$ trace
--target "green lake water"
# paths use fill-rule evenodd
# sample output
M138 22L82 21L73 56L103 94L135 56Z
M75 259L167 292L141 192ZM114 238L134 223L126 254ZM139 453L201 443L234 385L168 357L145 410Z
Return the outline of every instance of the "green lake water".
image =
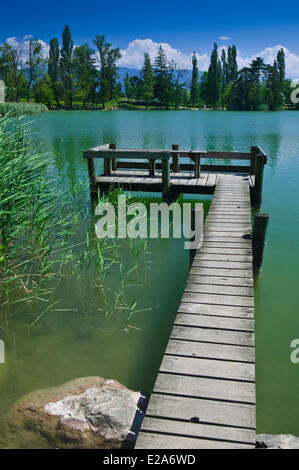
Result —
M268 156L268 163L265 168L263 196L263 210L271 214L262 275L255 285L257 419L257 433L291 433L299 436L299 364L293 364L290 359L292 339L299 338L299 208L299 112L243 112L159 111L65 112L60 111L35 116L30 119L44 150L50 152L56 176L72 183L87 179L86 163L82 157L82 150L107 142L117 142L117 146L149 148L168 148L175 142L183 148L233 151L249 151L251 145L260 145ZM97 309L97 303L89 293L87 281L82 294L78 292L75 285L61 286L59 292L63 307L76 310L49 314L28 334L22 315L29 315L19 306L10 337L6 339L6 364L0 364L0 415L4 413L14 401L30 391L60 384L80 376L95 375L116 379L132 389L151 392L188 274L188 252L183 249L183 240L155 240L149 242L150 269L147 275L129 296L137 301L139 308L150 309L133 315L128 329L115 329L104 331L91 321L86 322L79 297L83 295L90 309ZM201 197L207 206L209 197Z

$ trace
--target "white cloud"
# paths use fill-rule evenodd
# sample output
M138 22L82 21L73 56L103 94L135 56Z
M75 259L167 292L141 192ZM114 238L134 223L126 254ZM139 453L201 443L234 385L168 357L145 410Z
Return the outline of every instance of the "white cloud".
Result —
M17 37L10 37L6 39L6 43L11 46L14 47L18 48L22 51L22 55L21 56L24 61L27 57L27 53L26 46L29 40L33 38L33 36L31 35L26 35L20 40L19 41ZM49 45L44 41L39 39L39 41L42 47L42 55L44 59L48 59L49 49Z
M220 35L219 40L223 40L226 41L232 39L230 37L226 36L221 36Z
M130 42L127 48L121 51L122 56L117 65L132 68L141 68L144 60L144 53L148 52L153 61L160 45L163 47L169 61L174 61L179 68L190 69L192 61L192 53L187 55L172 47L167 43L159 43L155 42L150 39L135 39L134 41ZM200 70L207 69L209 62L209 57L206 52L202 55L197 54L198 65Z

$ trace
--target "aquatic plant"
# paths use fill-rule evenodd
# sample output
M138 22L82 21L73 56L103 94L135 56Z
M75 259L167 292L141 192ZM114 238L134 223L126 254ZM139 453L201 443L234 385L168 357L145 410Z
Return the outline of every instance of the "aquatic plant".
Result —
M127 289L138 282L138 269L139 261L145 266L140 254L146 255L147 251L145 240L128 241L124 240L100 240L95 236L93 214L89 207L88 183L79 182L68 188L55 178L49 157L31 142L29 125L24 123L24 119L9 116L0 119L0 319L0 328L8 328L10 317L18 313L24 315L24 306L30 304L30 315L24 316L24 322L29 327L36 325L45 315L52 311L79 311L90 321L98 320L102 326L103 321L114 314L126 311L128 318L138 310L134 300L128 301L126 295ZM65 289L73 289L75 284L80 294L80 303L74 307L70 297L67 301L58 296L60 283L64 283ZM117 201L118 190L109 192L101 199L113 202ZM123 254L125 250L127 260L125 264ZM129 262L127 253L131 253L131 258Z

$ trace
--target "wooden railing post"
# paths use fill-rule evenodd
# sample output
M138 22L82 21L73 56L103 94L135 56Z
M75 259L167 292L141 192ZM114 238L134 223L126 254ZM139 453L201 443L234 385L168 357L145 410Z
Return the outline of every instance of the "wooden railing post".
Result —
M162 161L162 197L163 201L167 202L169 201L170 193L170 155L168 155L168 158L163 158Z
M195 178L200 178L200 154L198 153L196 153L194 157L195 165Z
M173 172L179 172L180 170L179 158L179 154L174 154L172 157L172 161L173 165L172 168ZM172 150L179 150L179 145L177 144L173 144L172 146Z
M255 174L255 169L256 155L258 152L258 148L253 146L251 148L250 169L250 174L253 175Z
M258 147L254 147L255 157L255 167L254 171L255 179L255 183L252 192L252 203L253 207L258 208L260 208L262 204L262 194L263 180L264 166L266 162L266 155L262 153Z
M90 189L90 196L92 201L96 200L97 194L96 174L96 168L95 163L93 158L87 158L88 170L89 179Z
M265 213L256 213L254 219L254 225L252 238L253 260L253 271L256 273L262 270L263 255L265 243L266 232L269 220L269 214Z
M155 177L155 159L149 159L149 176L154 177Z
M104 173L106 176L110 176L112 172L112 170L115 170L116 166L116 162L114 158L113 159L109 158L104 158ZM109 145L109 149L116 149L116 143L110 143Z

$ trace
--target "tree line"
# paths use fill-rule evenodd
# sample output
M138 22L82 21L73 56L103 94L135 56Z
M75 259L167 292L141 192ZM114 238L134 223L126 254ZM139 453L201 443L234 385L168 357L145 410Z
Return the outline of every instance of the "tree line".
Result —
M105 108L107 102L125 98L145 107L182 108L203 108L238 110L278 110L290 103L291 83L285 76L285 54L283 49L279 50L274 64L265 64L261 56L254 59L248 66L238 70L236 45L228 46L227 53L222 49L220 58L216 42L212 51L208 70L200 75L195 51L192 56L192 78L188 80L186 70L179 69L174 61L169 61L161 45L152 63L149 53L144 53L144 61L140 73L130 77L127 72L122 84L119 78L117 64L121 56L120 49L112 46L103 35L97 35L92 42L92 46L85 44L75 47L69 28L66 24L62 33L61 47L57 38L50 39L48 56L45 60L40 41L30 37L22 44L13 45L5 43L0 46L0 78L4 80L6 87L6 101L32 100L45 104L49 107L71 109L79 105L86 109L92 106Z

